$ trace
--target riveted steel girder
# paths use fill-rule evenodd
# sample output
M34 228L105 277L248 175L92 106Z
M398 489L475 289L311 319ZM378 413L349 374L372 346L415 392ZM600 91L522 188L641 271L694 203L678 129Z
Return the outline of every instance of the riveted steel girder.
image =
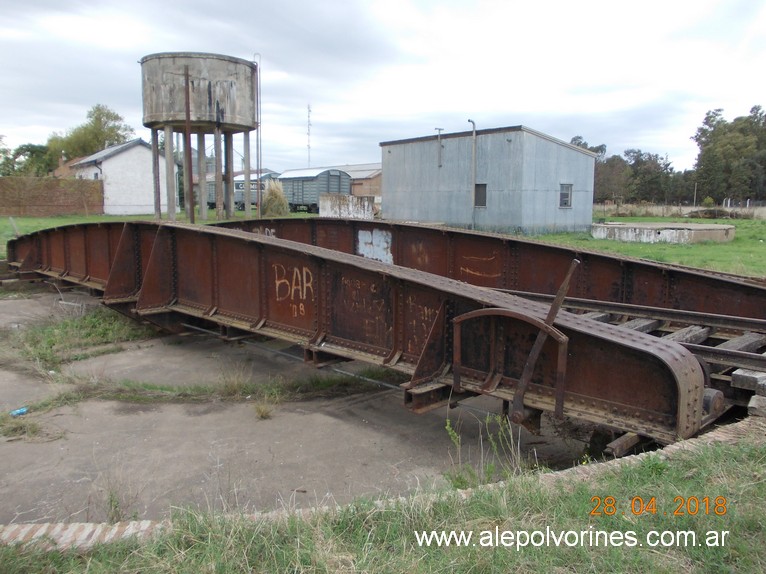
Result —
M358 359L412 374L405 399L417 407L449 397L450 393L486 394L510 401L515 398L531 351L549 314L550 305L491 290L506 264L481 236L460 247L451 242L444 262L420 240L418 249L397 240L395 250L417 253L421 263L396 255L410 268L355 255L360 240L352 233L332 233L329 228L302 226L304 244L276 237L280 231L255 233L220 227L143 223L57 228L15 240L8 250L16 267L101 289L106 304L172 331L184 330L189 323L275 337L302 344L308 351ZM528 374L523 405L639 433L667 443L694 435L701 426L706 375L694 355L680 345L560 311L548 328L551 335L540 344L539 359ZM366 232L368 254L386 258L385 236L376 245L371 228L357 229ZM569 262L562 259L563 268L549 274L563 277ZM460 317L460 337L455 338L455 321ZM474 285L460 279L470 278L483 285Z

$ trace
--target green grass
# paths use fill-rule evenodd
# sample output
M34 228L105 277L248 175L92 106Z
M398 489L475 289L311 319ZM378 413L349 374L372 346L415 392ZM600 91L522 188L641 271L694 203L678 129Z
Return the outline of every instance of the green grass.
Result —
M663 243L652 244L598 240L586 233L569 233L540 236L534 239L579 249L599 251L647 259L663 263L677 264L751 276L760 277L766 276L766 220L756 219L709 220L680 218L638 217L615 217L608 220L621 222L706 223L717 223L734 225L736 229L734 241L724 243L705 242L687 245Z
M6 248L7 241L15 237L16 230L22 235L44 229L80 223L91 223L109 221L142 220L151 219L152 215L136 216L108 216L104 215L82 216L70 216L42 217L0 217L0 259L5 259L7 253Z
M31 411L47 410L59 406L88 399L114 400L143 403L182 402L202 402L218 400L266 402L273 405L291 401L302 401L346 396L369 391L375 387L369 383L351 375L312 375L307 377L288 380L281 377L273 377L265 382L254 381L238 369L233 369L234 374L225 370L215 382L207 385L177 386L127 380L111 381L107 379L86 381L74 379L68 381L75 385L75 390L65 392L58 396L30 406Z
M72 406L87 400L107 400L138 404L189 403L203 403L213 401L252 402L255 416L260 419L271 418L276 407L285 402L340 397L376 390L375 386L350 375L314 376L291 380L276 377L264 382L246 381L233 383L225 373L215 382L208 385L182 386L166 385L127 380L92 379L56 373L45 375L50 381L67 385L65 390L38 401L27 404L28 414L15 419L7 414L0 414L0 436L27 438L34 438L41 435L50 438L58 438L62 436L51 432L35 420L34 415L43 413L66 406ZM374 378L374 372L368 372L368 378Z
M76 390L64 393L52 401L47 400L30 406L31 411L45 410L56 407L61 399L68 402L90 399L113 400L138 403L201 402L216 400L265 402L274 405L291 401L301 401L346 396L368 391L374 388L371 384L349 375L313 375L308 377L288 380L281 377L274 377L265 382L259 382L242 378L238 374L234 380L227 374L223 374L213 383L205 385L182 386L166 385L127 380L71 381L77 386Z
M45 413L57 408L74 405L87 400L108 400L139 404L184 403L200 403L214 401L248 401L253 403L256 416L260 419L271 418L274 408L281 403L347 396L375 390L375 386L352 375L317 375L291 380L275 377L265 382L257 382L240 374L233 375L225 371L216 382L206 385L180 386L159 384L128 380L91 379L57 373L46 375L50 380L68 385L65 390L44 399L27 404L28 414L18 418L13 418L6 414L0 415L0 436L30 437L42 434L45 430L30 415ZM375 378L376 371L369 370L364 377Z
M10 335L10 345L20 351L23 356L39 365L44 370L58 370L63 362L121 350L117 343L153 337L156 331L139 324L108 308L99 306L92 309L83 315L45 324L33 325ZM105 349L88 352L86 349L101 345L110 345Z
M649 222L718 223L736 225L735 239L728 243L714 243L710 242L688 245L629 243L595 239L586 233L568 233L539 236L534 239L580 249L600 251L642 258L665 263L678 264L758 277L766 276L766 219L734 219L718 220L679 218L643 217L610 217L609 221L632 222ZM143 220L152 218L152 214L141 216L121 217L113 216L69 216L42 218L13 218L21 234L46 228L77 223L108 221ZM8 217L2 217L0 221L0 260L6 256L6 242L13 237L13 229ZM306 213L294 213L289 216L299 218L314 216ZM179 214L178 221L185 221L185 215ZM237 212L236 218L244 217L244 212Z
M5 259L7 255L6 243L15 236L16 229L22 235L49 228L82 223L112 222L119 221L141 221L154 219L153 213L144 215L124 216L97 215L87 216L74 215L70 216L42 217L0 217L0 260ZM313 214L300 212L290 214L285 217L296 218L317 217ZM197 219L196 223L212 223L216 221L214 211L205 222ZM185 213L178 213L176 221L181 222L187 222ZM244 211L236 211L234 219L244 219ZM256 217L255 210L252 217Z
M378 503L364 499L337 510L316 512L304 518L291 513L275 519L256 519L233 515L226 516L179 510L173 515L173 529L142 545L129 541L95 548L87 552L73 551L44 552L35 548L0 547L0 562L8 573L105 572L173 573L178 572L489 572L604 572L627 573L660 572L762 572L766 566L766 532L761 521L766 512L766 447L755 439L745 439L736 444L711 444L694 451L677 451L668 461L653 453L632 466L612 467L585 480L521 475L495 488L476 491L464 501L455 491ZM473 532L472 545L443 547L417 545L415 532L463 530ZM549 528L555 533L568 532L569 545L515 546L515 532L545 531ZM645 542L652 531L691 531L700 546L649 547ZM674 514L679 505L678 498L726 497L725 505L712 503L706 512ZM496 529L514 533L513 544L486 546ZM728 531L724 546L705 545L708 532ZM630 506L637 496L646 501L635 515ZM607 545L601 532L610 533L614 544ZM655 513L644 509L653 497ZM597 502L613 496L614 506ZM589 544L591 534L600 544Z
M452 421L448 416L445 426L454 450L454 455L450 453L452 466L444 475L448 483L455 489L467 489L506 480L531 471L547 471L545 467L541 466L533 453L522 451L520 444L521 432L508 418L498 414L487 414L483 421L477 419L481 427L478 446L472 445L468 448L463 444L459 417L454 426ZM464 459L464 451L468 452Z

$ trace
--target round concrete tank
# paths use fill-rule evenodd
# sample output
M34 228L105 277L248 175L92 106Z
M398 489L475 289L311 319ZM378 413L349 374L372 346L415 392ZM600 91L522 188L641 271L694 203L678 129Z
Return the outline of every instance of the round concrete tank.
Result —
M218 54L185 52L169 52L147 55L141 59L143 99L143 125L149 128L168 126L183 127L186 121L187 72L189 91L189 114L193 132L212 133L214 126L225 132L247 132L257 128L257 67L255 63L242 59Z

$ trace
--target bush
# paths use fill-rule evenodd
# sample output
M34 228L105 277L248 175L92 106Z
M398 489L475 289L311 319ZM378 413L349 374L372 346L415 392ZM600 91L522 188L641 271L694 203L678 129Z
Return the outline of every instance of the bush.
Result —
M272 179L267 182L265 197L263 203L262 216L275 217L285 216L289 214L289 205L283 191L282 182Z
M710 208L715 207L716 204L714 199L712 197L708 196L707 195L702 202L702 207L706 208Z

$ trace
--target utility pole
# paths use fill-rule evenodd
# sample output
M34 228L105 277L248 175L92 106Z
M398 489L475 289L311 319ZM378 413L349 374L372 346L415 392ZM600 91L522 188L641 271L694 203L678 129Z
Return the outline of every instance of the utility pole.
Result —
M307 106L308 117L307 122L307 142L308 160L307 167L310 167L311 157L311 115L311 108L310 103Z

